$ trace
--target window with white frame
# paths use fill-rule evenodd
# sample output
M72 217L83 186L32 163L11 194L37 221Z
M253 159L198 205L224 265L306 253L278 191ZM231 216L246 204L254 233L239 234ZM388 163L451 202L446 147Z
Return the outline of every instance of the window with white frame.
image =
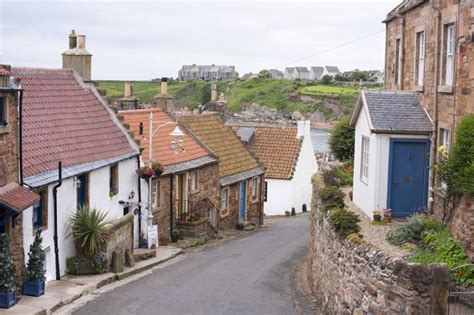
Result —
M425 48L425 33L426 32L422 31L416 34L416 84L419 86L423 86L424 80L424 70Z
M160 181L158 180L154 180L152 183L152 203L154 208L159 207L160 205Z
M448 86L453 85L454 75L454 54L455 50L454 33L454 24L445 25L444 40L445 38L444 52L445 50L444 67L444 84Z
M366 182L368 181L369 165L369 157L370 141L368 137L363 136L362 138L361 155L361 180L362 180Z
M451 137L449 129L441 128L440 127L439 134L439 146L443 146L446 151L448 152L450 148Z
M195 170L190 173L190 178L191 184L190 182L191 187L191 191L194 192L198 190L198 170Z
M401 70L402 72L401 65L401 41L402 40L398 39L396 41L396 49L395 72L395 81L397 86L400 86L401 84Z
M258 185L259 181L258 182L258 177L253 177L251 183L252 183L251 187L251 191L252 201L258 201L259 199L258 193L259 193Z
M227 188L223 188L221 192L221 216L224 216L228 214L229 210L229 187L225 187Z

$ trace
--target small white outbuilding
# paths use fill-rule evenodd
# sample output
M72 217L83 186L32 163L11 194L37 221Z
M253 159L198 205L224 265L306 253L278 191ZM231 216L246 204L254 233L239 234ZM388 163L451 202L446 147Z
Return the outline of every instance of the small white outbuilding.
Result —
M433 124L431 119L426 111L420 103L417 93L402 91L370 91L362 90L351 117L350 124L355 127L355 139L353 189L353 202L370 217L375 209L383 210L390 207L393 217L406 217L424 209L428 204L429 184L430 140Z

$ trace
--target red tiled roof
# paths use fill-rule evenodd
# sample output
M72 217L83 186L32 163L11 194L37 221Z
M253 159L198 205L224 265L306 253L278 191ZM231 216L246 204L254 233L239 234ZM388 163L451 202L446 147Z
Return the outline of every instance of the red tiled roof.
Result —
M4 76L8 76L10 75L10 71L2 66L1 64L0 66L0 75Z
M193 138L186 134L178 139L184 140L184 152L180 151L176 154L176 150L171 148L171 142L178 140L169 134L176 128L176 124L168 124L159 129L153 136L152 153L152 160L160 162L164 166L170 165L192 160L209 155ZM144 109L119 111L118 115L122 117L124 122L132 132L135 139L139 141L142 149L142 155L144 162L148 162L149 137L150 121L150 112L153 112L153 128L154 130L164 123L174 121L171 117L160 109L156 108L154 109ZM139 135L140 123L143 122L143 135ZM185 133L182 127L181 132ZM178 147L178 143L175 145Z
M26 188L14 182L12 182L0 188L0 204L18 212L20 212L26 209L35 203L40 197L40 196Z
M298 129L294 128L257 127L251 142L250 147L260 161L266 169L266 177L276 179L291 179L298 158L301 145L301 141L296 137Z
M125 154L135 153L137 151L130 143L125 133L112 118L112 114L89 88L84 88L70 69L54 69L20 68L15 67L11 69L13 76L21 79L21 85L24 90L23 109L23 143L24 171L25 177L29 177L56 169L58 161L62 161L64 167L88 163L118 157Z

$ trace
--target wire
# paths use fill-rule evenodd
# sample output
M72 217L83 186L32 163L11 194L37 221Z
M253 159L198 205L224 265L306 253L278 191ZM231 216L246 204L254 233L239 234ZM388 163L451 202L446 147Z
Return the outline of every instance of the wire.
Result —
M282 65L278 67L275 68L281 68L288 66L286 65L291 65L301 61L309 59L314 57L340 48L351 44L365 39L383 32L386 30L384 29L378 31L350 41L343 43L331 48L322 51L309 56L304 57L299 59L297 59L285 65Z

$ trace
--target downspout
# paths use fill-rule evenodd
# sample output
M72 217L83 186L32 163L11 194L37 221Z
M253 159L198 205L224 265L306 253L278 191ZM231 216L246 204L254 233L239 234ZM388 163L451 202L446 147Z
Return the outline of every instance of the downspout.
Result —
M170 201L170 236L172 235L173 225L173 183L174 173L170 174L170 197L169 195Z
M435 61L434 64L435 68L434 71L433 94L433 109L434 113L433 117L434 123L432 137L432 143L431 166L432 166L436 163L437 159L437 135L439 114L438 111L438 93L437 89L439 84L440 75L439 74L440 44L440 36L441 14L439 7L433 5L433 9L435 10L436 28L435 56L434 54ZM430 203L429 207L432 214L433 212L433 205L435 194L435 188L436 180L435 175L431 167L431 184L430 182L431 192Z
M140 245L141 236L142 230L142 222L141 203L142 199L141 192L141 178L138 176L137 175L138 179L138 227L139 233L138 237L139 241L139 247ZM140 156L136 156L137 160L137 164L138 170L140 167Z
M61 188L62 182L62 163L60 160L58 163L58 184L57 184L53 187L53 191L54 213L54 248L55 254L56 276L56 280L60 280L60 271L59 258L58 235L58 218L57 195L57 191L60 186Z
M18 127L18 160L19 177L20 185L24 186L23 173L23 134L22 130L23 124L22 120L23 96L23 90L20 89L19 92L18 118L18 123L17 121Z
M452 120L453 118L452 126L453 124L452 132L450 132L450 142L452 145L454 138L454 130L456 129L457 103L457 95L456 91L457 83L457 59L459 58L454 58L453 63L454 63L453 68L454 68L453 77L453 109ZM459 35L459 11L457 11L456 14L455 30L456 32L455 36L456 44L457 48L455 54L457 57L461 47L461 43L462 42L458 41Z

